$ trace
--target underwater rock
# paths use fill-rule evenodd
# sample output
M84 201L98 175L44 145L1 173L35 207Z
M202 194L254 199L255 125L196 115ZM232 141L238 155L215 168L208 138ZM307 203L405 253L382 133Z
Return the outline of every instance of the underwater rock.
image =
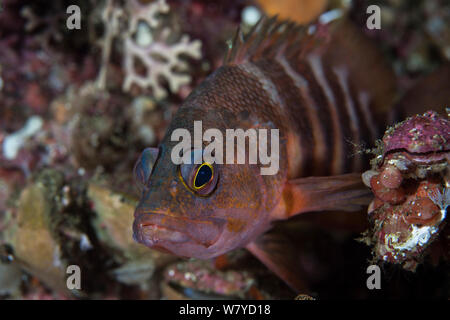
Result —
M446 210L450 202L449 182L450 172L448 166L450 159L450 121L441 117L435 112L430 111L424 114L411 117L387 130L377 151L376 157L372 162L372 169L363 173L363 180L373 191L375 198L370 205L368 210L371 228L365 235L364 241L373 247L373 254L375 259L401 265L406 270L414 271L425 256L428 248L434 241L439 240L439 234L446 226ZM440 241L449 241L443 237Z
M7 244L11 249L11 262L36 278L55 293L68 297L80 297L88 295L92 297L102 297L106 294L116 297L125 286L139 286L140 292L137 287L128 289L128 294L144 295L158 291L150 281L154 274L155 270L174 261L176 257L151 250L134 242L131 228L134 209L137 200L124 194L119 194L92 182L88 183L84 178L70 175L66 176L61 172L51 169L46 169L37 174L33 181L21 192L17 207L9 210L2 224L7 227L1 235L1 243ZM68 265L78 265L82 273L81 290L68 290L66 284Z
M9 202L12 202L12 200L16 195L20 189L25 183L25 178L23 174L19 170L5 169L0 166L0 231L2 230L2 226L1 219L2 215L1 213L6 211L8 207Z
M110 250L113 258L120 266L112 272L114 277L119 281L126 284L142 285L144 288L149 279L153 276L154 270L161 267L178 258L171 255L162 253L155 250L150 250L146 247L136 243L133 239L132 231L133 215L137 200L129 196L115 192L96 184L90 183L88 190L88 197L91 199L96 215L92 220L93 227L100 242Z
M110 93L99 90L90 83L81 89L68 102L77 114L73 118L71 134L71 148L75 164L91 172L98 168L102 168L106 171L123 172L129 173L133 168L136 158L144 146L154 146L164 133L168 122L164 120L164 111L151 99L141 96L137 97L133 100L126 96L119 93Z
M163 298L171 299L220 299L251 299L256 300L275 299L292 299L296 294L273 274L265 268L261 268L262 264L254 256L244 249L239 249L209 260L198 260L194 259L176 262L169 265L164 268L162 275L161 289Z
M165 283L163 283L162 289L167 298L178 299L210 299L251 298L251 291L255 290L253 287L256 280L251 274L245 271L227 270L219 270L215 269L210 261L192 260L194 261L181 262L168 266L164 272Z
M123 114L122 109L130 103L124 96L95 91L80 91L80 95L74 103L76 108L79 112L72 134L71 146L77 165L86 169L94 169L99 166L109 169L124 161L124 154L129 154L128 148L132 144L131 137L127 134L128 120Z
M22 272L18 266L13 264L4 264L0 262L0 297L4 296L13 297L20 293L20 287L22 280Z
M17 210L16 215L10 218L14 221L4 232L3 237L4 242L9 244L13 249L14 262L26 271L42 280L48 287L56 291L65 293L69 295L69 291L66 286L66 273L67 261L62 257L61 246L53 230L52 223L52 216L55 209L54 204L55 191L59 188L63 178L59 174L55 174L52 181L53 185L47 185L42 181L38 181L26 187L21 193Z

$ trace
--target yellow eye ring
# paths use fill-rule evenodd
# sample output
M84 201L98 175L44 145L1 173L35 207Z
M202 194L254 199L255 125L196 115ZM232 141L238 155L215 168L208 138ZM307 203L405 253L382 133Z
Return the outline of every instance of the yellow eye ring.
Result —
M194 177L192 185L193 185L194 190L200 190L205 187L208 183L212 181L214 177L214 170L212 165L206 162L205 162L199 166L196 171L196 173ZM211 176L209 180L201 185L202 186L197 187L195 182L200 171L204 166L206 166L210 169L211 173Z

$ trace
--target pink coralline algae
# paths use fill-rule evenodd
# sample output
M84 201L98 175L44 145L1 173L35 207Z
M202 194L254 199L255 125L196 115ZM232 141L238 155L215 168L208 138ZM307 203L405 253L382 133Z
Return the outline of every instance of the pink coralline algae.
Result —
M178 263L167 268L164 274L165 280L169 283L173 283L185 288L190 288L202 292L206 295L218 295L231 297L248 298L249 296L249 291L254 284L255 280L251 276L245 272L229 271L224 272L214 269L207 263L200 261L190 261L192 262Z
M406 120L388 131L383 138L383 143L385 147L384 152L386 154L392 151L403 149L410 154L417 154L422 155L429 152L436 153L440 151L450 150L450 135L449 120L442 118L436 113L431 110L423 115L417 115Z
M448 241L439 235L445 227L446 210L450 200L449 183L449 171L448 166L450 151L450 120L440 117L437 113L430 111L424 114L411 117L387 130L382 140L381 149L372 163L372 170L366 171L363 175L363 180L372 190L375 196L368 209L371 228L366 234L365 241L372 246L375 260L380 260L401 265L405 269L413 271L428 253L435 255L439 258L446 254L433 249L432 243L440 241Z

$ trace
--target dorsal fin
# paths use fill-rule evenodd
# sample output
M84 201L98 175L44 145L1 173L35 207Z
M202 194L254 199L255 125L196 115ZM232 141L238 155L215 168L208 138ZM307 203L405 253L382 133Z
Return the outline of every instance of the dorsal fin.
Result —
M279 54L284 54L288 55L300 53L300 42L307 34L307 28L287 20L281 21L277 21L277 15L270 18L265 17L261 18L257 24L245 35L240 27L232 40L232 44L224 58L224 65L237 64L245 63L247 61L254 61L261 57L268 58L272 58Z
M243 34L242 30L238 30L233 40L232 45L224 59L224 65L236 65L256 61L260 59L270 59L282 57L291 62L296 69L308 56L313 55L319 56L332 70L343 69L348 76L351 84L358 88L360 92L365 92L370 99L367 108L371 109L378 124L385 124L392 106L395 97L396 89L395 75L377 46L369 39L354 25L346 17L339 18L325 24L319 21L304 27L290 21L277 21L277 16L270 18L264 17L257 23L247 35Z

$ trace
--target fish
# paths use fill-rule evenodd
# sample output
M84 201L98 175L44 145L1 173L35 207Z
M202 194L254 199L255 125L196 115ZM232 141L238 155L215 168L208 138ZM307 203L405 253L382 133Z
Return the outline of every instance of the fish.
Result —
M246 35L238 30L224 59L223 64L194 89L176 112L158 148L146 148L137 160L134 170L135 179L142 190L142 195L134 213L133 236L136 241L151 248L183 257L210 259L244 246L295 290L304 292L307 288L295 268L294 260L283 254L283 248L289 247L281 237L268 233L274 223L307 212L340 211L359 211L371 201L370 190L362 183L361 174L365 167L364 153L359 152L360 147L378 138L389 118L396 91L394 74L377 47L347 20L341 19L326 24L316 23L305 27L289 21L279 20L275 17L263 17ZM201 120L204 128L216 128L225 135L226 129L279 129L279 168L276 174L262 175L260 171L264 164L213 164L202 162L195 164L174 164L171 155L178 142L172 140L173 131L182 128L194 133L194 122ZM209 142L201 141L200 148L185 150L188 158L195 159L203 153Z
M445 118L448 113L446 109L450 104L450 91L447 86L450 82L450 62L446 62L431 73L418 79L414 85L406 91L404 95L399 100L394 109L398 114L398 119L404 119L415 116L418 114L422 114L430 110L435 111Z

